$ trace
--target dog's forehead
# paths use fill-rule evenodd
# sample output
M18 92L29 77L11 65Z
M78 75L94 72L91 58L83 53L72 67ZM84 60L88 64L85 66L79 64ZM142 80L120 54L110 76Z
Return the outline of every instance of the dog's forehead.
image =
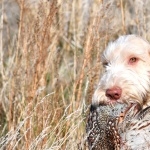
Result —
M123 58L127 58L132 56L133 57L144 55L148 53L148 50L150 50L150 46L148 42L139 37L133 35L129 35L127 36L121 36L120 38L113 42L109 43L107 48L106 49L103 53L102 57L102 61L110 61L110 60L114 61L114 59L116 60L118 58L122 59Z

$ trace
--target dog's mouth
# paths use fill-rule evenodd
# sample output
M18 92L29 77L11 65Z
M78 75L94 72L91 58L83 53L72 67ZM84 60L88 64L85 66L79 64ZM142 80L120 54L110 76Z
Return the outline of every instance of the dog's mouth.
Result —
M121 99L121 98L116 100L116 99L109 98L107 97L105 101L101 102L101 104L104 103L107 105L114 105L118 103L123 104L123 103L127 104L131 103L129 100L125 99Z
M112 96L106 95L106 90L99 89L98 88L94 94L92 101L93 104L111 105L115 105L117 103L124 104L124 103L128 105L132 104L136 104L142 106L140 107L144 107L147 103L148 96L137 92L131 93L131 91L127 90L122 90L122 93L119 98L116 96Z
M106 99L105 103L109 105L109 104L114 105L117 103L119 103L123 104L124 103L129 105L132 104L136 104L141 106L141 108L144 104L144 101L145 103L147 98L146 97L140 98L131 94L128 95L128 93L126 96L121 96L119 99L115 99L106 97Z

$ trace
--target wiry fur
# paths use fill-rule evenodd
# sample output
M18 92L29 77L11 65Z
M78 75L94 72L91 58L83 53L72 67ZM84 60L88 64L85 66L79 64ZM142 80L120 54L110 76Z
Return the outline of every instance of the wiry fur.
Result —
M113 42L111 42L103 53L102 58L102 62L105 68L105 72L101 78L97 88L94 94L92 102L93 104L102 103L111 103L111 100L107 97L105 95L106 90L115 87L119 87L122 89L122 93L120 99L117 100L117 102L138 103L142 106L146 107L150 101L149 92L150 94L150 44L145 40L138 36L134 35L128 35L124 36L121 36L120 38ZM139 60L135 63L130 63L130 59L135 57Z

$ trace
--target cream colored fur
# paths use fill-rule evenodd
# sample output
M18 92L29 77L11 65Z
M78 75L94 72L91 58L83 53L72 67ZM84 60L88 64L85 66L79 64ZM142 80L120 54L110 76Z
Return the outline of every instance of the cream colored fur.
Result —
M103 53L102 58L102 62L105 68L105 72L103 73L93 97L92 103L114 103L109 98L105 96L105 93L107 89L112 88L117 86L118 87L122 89L122 93L120 99L116 100L116 102L138 103L142 106L146 107L150 103L150 99L149 95L150 91L150 45L147 41L140 37L135 35L127 35L119 37L116 41L110 43L106 49ZM132 62L132 58L136 58L136 62Z

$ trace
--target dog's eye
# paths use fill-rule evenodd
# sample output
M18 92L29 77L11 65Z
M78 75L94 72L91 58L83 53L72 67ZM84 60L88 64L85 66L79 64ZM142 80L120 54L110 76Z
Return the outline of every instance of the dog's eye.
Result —
M138 60L138 58L134 57L133 57L129 59L129 64L133 64L137 62Z
M103 64L103 68L104 67L108 66L108 62L104 62Z

